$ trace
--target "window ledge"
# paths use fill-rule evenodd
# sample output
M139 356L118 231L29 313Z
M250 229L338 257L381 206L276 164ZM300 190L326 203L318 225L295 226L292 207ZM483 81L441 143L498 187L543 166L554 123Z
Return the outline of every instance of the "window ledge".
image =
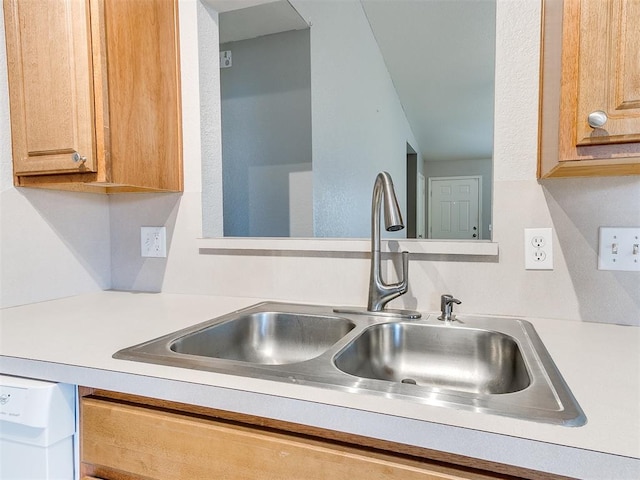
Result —
M253 238L226 237L222 238L206 238L196 239L201 254L212 254L222 250L229 254L238 253L249 253L258 255L262 252L284 252L369 253L371 249L371 241L367 239L292 238ZM484 240L424 240L403 239L399 240L381 240L381 252L396 252L407 251L413 254L498 257L498 243Z

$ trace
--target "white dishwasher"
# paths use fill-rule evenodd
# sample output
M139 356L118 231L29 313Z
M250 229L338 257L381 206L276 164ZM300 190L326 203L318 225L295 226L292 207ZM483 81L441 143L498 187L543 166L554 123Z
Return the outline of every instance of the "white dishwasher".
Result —
M74 480L74 439L76 420L75 386L18 377L0 375L0 480Z

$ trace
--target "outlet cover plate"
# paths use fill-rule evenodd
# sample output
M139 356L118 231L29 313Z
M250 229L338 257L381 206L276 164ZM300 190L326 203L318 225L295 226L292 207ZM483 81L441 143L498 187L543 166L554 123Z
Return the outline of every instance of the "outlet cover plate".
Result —
M598 270L624 271L640 271L640 227L600 227L599 232L598 261Z
M552 240L553 228L526 228L524 236L525 269L530 270L553 270L553 244Z
M141 227L141 257L161 257L163 258L167 256L166 251L166 227Z

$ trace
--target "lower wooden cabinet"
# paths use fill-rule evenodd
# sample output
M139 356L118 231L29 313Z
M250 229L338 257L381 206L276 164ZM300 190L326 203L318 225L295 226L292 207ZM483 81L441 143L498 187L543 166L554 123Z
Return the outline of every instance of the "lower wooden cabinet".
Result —
M81 456L81 473L84 479L100 478L118 480L239 479L282 480L286 479L379 480L387 479L410 480L416 479L445 480L515 478L512 474L493 472L388 450L389 443L377 448L353 444L354 438L340 438L339 432L327 432L327 438L269 427L270 420L247 417L248 423L240 422L241 416L228 412L230 418L222 418L223 412L195 407L186 412L184 405L103 392L83 397L81 401L80 432ZM548 478L533 474L528 478Z

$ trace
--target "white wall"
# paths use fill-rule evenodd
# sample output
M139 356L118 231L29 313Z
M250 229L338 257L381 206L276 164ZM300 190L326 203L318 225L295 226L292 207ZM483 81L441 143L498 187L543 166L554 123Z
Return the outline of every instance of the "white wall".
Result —
M223 148L224 218L224 232L226 236L271 237L286 237L290 236L289 187L289 173L311 169L311 105L309 29L274 34L220 45L221 50L232 52L232 67L220 70Z
M0 4L0 94L0 307L7 307L105 289L111 285L110 243L108 198L104 196L32 189L17 189L13 187L7 74L4 27L4 18Z
M409 293L394 303L427 311L437 311L440 293L453 293L463 301L458 311L640 324L640 283L636 272L601 272L596 269L597 226L604 225L640 225L640 177L552 180L539 183L535 180L537 141L537 117L539 26L539 5L529 0L499 0L494 175L494 240L499 243L500 253L498 262L447 261L439 258L411 259ZM257 256L224 251L218 255L200 255L196 239L202 235L201 183L212 181L200 173L209 166L210 157L200 160L201 139L195 0L184 0L180 2L183 76L183 113L185 129L185 193L181 195L118 195L110 198L110 223L104 221L104 208L99 221L89 217L79 224L73 221L89 201L103 208L105 197L78 196L55 192L43 199L47 204L66 207L61 220L34 208L31 198L9 187L9 196L25 209L20 225L5 223L6 206L4 188L2 194L2 273L8 264L14 272L21 261L29 259L30 250L16 244L23 230L38 233L43 254L35 268L15 279L9 299L27 299L18 293L35 288L39 297L69 294L100 287L91 274L91 268L102 273L98 277L108 284L105 268L94 268L75 253L72 239L78 236L82 244L91 244L111 232L112 287L180 293L216 294L338 304L366 304L369 261L352 255L288 256L277 253ZM525 271L523 264L523 231L525 227L554 227L554 271ZM163 222L169 227L170 244L168 259L139 259L139 226ZM220 123L201 127L210 134L201 140L209 155L216 155ZM2 132L6 132L6 89L0 84L0 115ZM106 247L102 244L89 258L93 265L106 263L109 256L101 253ZM7 142L3 133L1 158L6 164ZM11 250L5 247L5 238L13 238ZM4 75L4 62L0 62L0 82ZM57 232L61 226L68 229L61 237ZM47 280L37 279L41 271Z
M314 237L363 237L370 233L370 216L359 212L370 212L371 190L377 173L382 170L388 170L394 179L401 207L405 208L406 143L417 145L385 63L361 5L358 1L333 2L304 0L292 2L301 15L310 23L311 90L312 157L313 165ZM211 62L216 60L217 44L210 45L215 35L207 34L199 46L200 50L211 48L211 53L201 55L201 68L210 71L209 75L201 76L204 88L211 92L217 81L211 70ZM271 144L260 137L254 142L245 141L228 144L225 132L224 149L247 150L256 143L263 151ZM205 195L207 216L219 216L217 209L210 198L215 189L206 188ZM216 110L209 97L201 100L205 106L203 118L211 116L209 106ZM205 217L204 232L210 237L215 226ZM203 15L199 26L200 30L208 30L206 23L207 17ZM384 236L401 238L407 235L402 231ZM225 219L225 231L244 233L239 229L226 228L229 224ZM289 128L289 136L301 136L293 129ZM238 208L242 207L243 197L238 195ZM256 120L267 125L257 112ZM241 214L236 222L240 224L245 220ZM207 164L214 162L207 152ZM271 135L271 128L260 128ZM279 100L279 96L269 92L271 97ZM266 95L262 95L259 102L264 103ZM280 133L275 138L280 139L284 135ZM231 196L225 191L225 200ZM265 43L264 36L259 43Z
M377 173L385 169L392 175L402 210L406 212L406 144L417 145L383 58L360 2L293 1L294 6L306 20L311 22L311 64L313 172L314 198L314 232L317 237L364 237L369 235L370 225L371 192ZM405 237L407 232L401 231L388 237Z

